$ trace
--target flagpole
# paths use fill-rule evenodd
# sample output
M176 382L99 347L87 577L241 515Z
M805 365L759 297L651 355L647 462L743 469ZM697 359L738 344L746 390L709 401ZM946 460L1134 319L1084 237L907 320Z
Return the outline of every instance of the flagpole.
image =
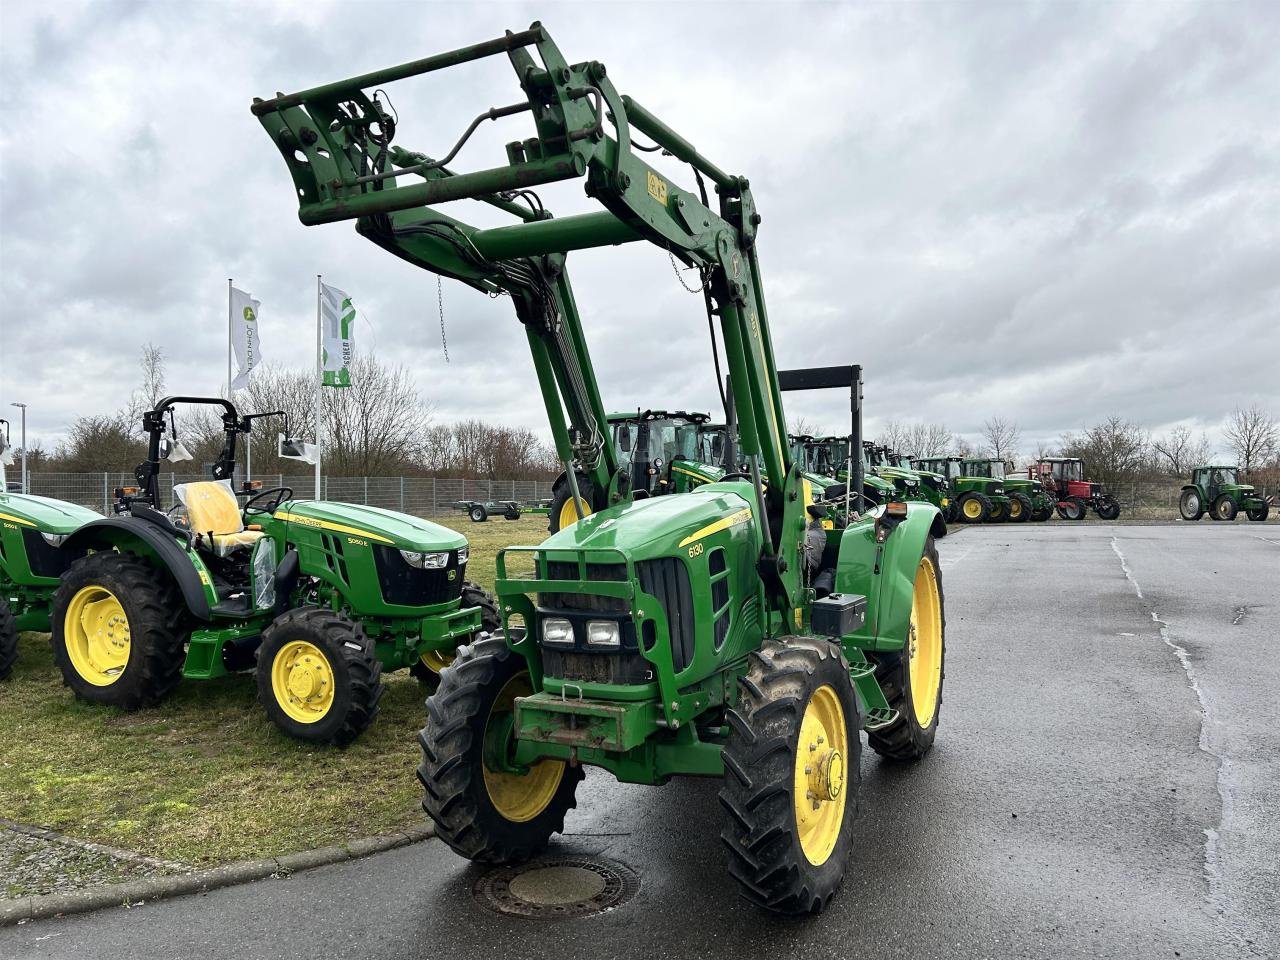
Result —
M233 317L232 290L233 280L229 277L228 282L227 337L227 398L231 399L233 338Z
M321 493L321 462L323 453L322 434L322 394L323 382L321 294L322 276L317 274L316 353L315 420L316 424L316 460L314 472L315 482L315 497L317 501L323 499Z

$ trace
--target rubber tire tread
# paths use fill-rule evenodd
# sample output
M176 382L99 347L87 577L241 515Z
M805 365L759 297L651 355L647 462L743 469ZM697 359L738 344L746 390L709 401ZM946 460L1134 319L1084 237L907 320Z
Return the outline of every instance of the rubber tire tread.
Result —
M725 815L721 838L728 851L728 871L738 883L741 896L756 905L783 914L816 914L825 907L842 882L852 844L852 832L858 806L861 752L860 721L846 659L835 642L815 637L766 638L760 649L749 654L747 674L739 680L740 700L728 713L730 734L723 750L725 772L719 796ZM845 758L847 806L835 848L824 864L815 867L805 856L796 833L793 801L796 752L804 711L814 691L829 683L836 691L845 712L851 756Z
M1033 507L1031 500L1027 495L1020 492L1012 492L1009 497L1011 505L1015 500L1019 503L1021 510L1018 516L1013 516L1010 510L1007 521L1014 523L1024 523L1032 519Z
M1231 522L1235 520L1238 514L1238 507L1228 494L1221 494L1214 502L1211 513L1214 519L1224 522ZM1227 511L1228 515L1224 516L1219 515L1219 506L1230 507Z
M186 642L190 628L190 614L172 577L134 554L101 551L76 559L62 575L52 602L50 643L55 664L78 700L134 711L154 706L169 696L181 681ZM123 673L109 686L96 686L79 677L66 650L63 625L66 610L77 591L92 584L99 584L111 591L124 607L130 628L131 652Z
M559 519L561 511L572 497L572 489L566 477L562 476L554 485L548 516L548 531L553 534L559 531ZM583 474L577 472L576 477L580 496L589 506L594 504L594 489L590 480Z
M461 608L476 606L481 607L481 634L493 633L501 628L501 621L496 602L490 593L475 583L467 581L463 585L461 593ZM419 660L409 666L410 675L417 679L424 689L433 692L438 688L440 674Z
M0 681L7 679L11 674L17 659L18 653L17 647L18 639L17 621L5 599L0 597Z
M988 497L983 494L975 492L966 492L959 497L956 504L957 519L962 523L982 524L988 521L991 513L992 503ZM977 499L982 504L982 514L977 518L971 519L966 516L963 508L966 500Z
M285 735L307 742L346 747L370 726L379 712L379 704L385 689L381 679L382 667L376 655L375 646L362 625L343 614L326 607L305 606L284 612L263 631L256 672L258 698L272 723ZM336 688L331 712L320 721L310 724L300 723L286 715L276 701L271 680L271 664L280 649L291 640L306 640L324 651L334 675Z

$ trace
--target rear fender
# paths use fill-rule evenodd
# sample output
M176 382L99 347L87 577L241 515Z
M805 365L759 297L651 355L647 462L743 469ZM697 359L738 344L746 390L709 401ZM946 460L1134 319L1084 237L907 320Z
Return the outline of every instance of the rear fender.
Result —
M148 521L127 517L112 517L90 522L71 535L63 545L64 549L104 551L112 549L141 556L167 571L178 586L190 612L203 622L211 619L210 609L218 600L212 580L202 560L194 550L185 547L171 535Z
M928 538L941 520L939 511L930 504L908 503L908 516L890 533L884 544L875 544L875 520L870 517L850 525L842 534L837 565L836 588L837 592L861 594L867 596L867 609L863 627L845 639L847 644L860 649L890 651L902 649L906 641L916 572Z

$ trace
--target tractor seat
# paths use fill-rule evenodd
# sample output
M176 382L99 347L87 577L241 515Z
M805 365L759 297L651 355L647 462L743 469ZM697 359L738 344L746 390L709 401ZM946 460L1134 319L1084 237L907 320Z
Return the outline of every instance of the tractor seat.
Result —
M245 530L239 504L227 481L201 481L175 485L174 494L186 509L191 531L203 535L202 541L219 557L226 557L239 550L252 547L263 534L261 530Z

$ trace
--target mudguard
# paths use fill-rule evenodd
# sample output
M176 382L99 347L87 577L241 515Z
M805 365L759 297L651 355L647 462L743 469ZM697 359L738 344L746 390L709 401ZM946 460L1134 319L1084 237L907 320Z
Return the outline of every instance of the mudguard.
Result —
M901 649L906 642L916 572L928 538L941 518L938 509L924 502L912 502L907 505L908 513L882 544L875 543L875 517L884 511L882 507L872 515L847 527L841 538L836 573L837 592L861 594L867 596L867 610L863 627L844 642L859 649L889 651Z
M158 562L173 576L191 613L203 622L211 620L211 600L216 602L216 595L204 563L194 551L185 549L173 536L150 522L130 517L112 517L92 521L73 533L63 544L63 549L118 549L124 552L138 552Z

